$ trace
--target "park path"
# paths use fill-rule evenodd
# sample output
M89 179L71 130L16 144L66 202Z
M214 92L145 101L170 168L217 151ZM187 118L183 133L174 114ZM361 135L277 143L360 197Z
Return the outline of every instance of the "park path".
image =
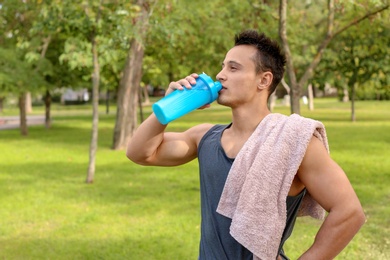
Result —
M20 127L20 120L19 116L0 116L0 130L14 129ZM27 124L28 126L33 125L41 125L45 123L45 117L41 115L30 115L28 116L27 117Z

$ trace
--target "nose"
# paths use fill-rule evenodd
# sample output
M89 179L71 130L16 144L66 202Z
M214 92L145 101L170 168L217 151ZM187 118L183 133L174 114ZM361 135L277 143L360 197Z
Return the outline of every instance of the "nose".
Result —
M226 77L224 73L224 69L222 69L216 76L216 78L218 81L222 81L226 79Z

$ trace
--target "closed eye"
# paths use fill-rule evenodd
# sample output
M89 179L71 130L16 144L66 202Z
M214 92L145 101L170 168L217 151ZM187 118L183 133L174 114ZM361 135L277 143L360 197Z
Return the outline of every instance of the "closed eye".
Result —
M229 61L228 65L230 70L233 71L235 71L241 68L242 66L241 64L235 61Z
M241 64L235 61L229 61L226 65L227 65L227 69L234 72L234 71L239 70L242 66ZM225 67L225 63L222 63L222 70Z

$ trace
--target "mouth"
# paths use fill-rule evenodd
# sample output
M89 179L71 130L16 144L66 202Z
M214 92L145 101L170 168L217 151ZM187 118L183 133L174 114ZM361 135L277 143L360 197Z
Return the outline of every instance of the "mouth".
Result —
M221 90L217 93L221 93L224 92L227 88L222 86Z

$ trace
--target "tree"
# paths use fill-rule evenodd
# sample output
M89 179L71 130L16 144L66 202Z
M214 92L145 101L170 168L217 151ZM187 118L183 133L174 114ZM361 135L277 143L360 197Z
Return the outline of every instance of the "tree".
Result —
M84 73L84 79L91 80L92 86L92 106L93 104L91 138L89 154L89 161L86 182L91 184L94 180L96 155L98 142L98 129L99 115L98 111L99 99L100 73L102 67L112 62L108 57L101 54L105 52L110 53L110 48L106 48L110 41L111 29L111 24L110 19L114 14L120 3L106 3L102 0L98 2L94 1L85 1L81 3L57 2L59 9L58 15L63 20L64 24L63 29L66 33L68 37L65 43L65 51L60 57L61 62L67 63L72 70L82 70Z
M390 93L389 89L390 83L390 53L388 47L390 43L390 26L387 12L376 14L372 19L366 20L360 24L359 28L355 27L340 35L336 41L331 44L329 50L324 56L324 61L317 71L322 77L342 91L346 88L348 90L351 102L351 120L356 121L355 104L357 97L356 92L360 89L366 88L366 96L362 96L361 99L390 99ZM327 75L323 75L322 71L326 71Z
M99 6L96 6L97 10L92 13L91 9L85 6L85 14L89 19L89 21L93 20L90 33L90 38L92 53L93 63L92 86L93 113L91 141L90 145L89 158L89 163L87 176L86 181L87 183L91 183L94 181L95 167L96 154L98 142L98 126L99 114L98 110L99 106L99 94L100 72L100 68L97 49L98 49L97 37L99 33L99 28L98 28L101 16L102 4L103 0L100 0Z
M3 75L3 93L6 88L8 93L13 93L18 95L20 115L20 128L22 136L28 134L27 122L26 101L27 93L31 91L37 92L39 89L48 85L44 78L51 74L50 64L44 59L34 59L26 50L32 40L29 34L33 21L38 9L35 4L27 1L20 3L16 3L13 1L3 1L0 6L1 12L0 16L2 21L1 29L2 35L1 40L7 48L5 49L16 55L10 59L7 54L3 52L4 61L10 61L10 64L4 63L5 70L11 72ZM13 66L18 63L17 60L18 58L23 65ZM13 74L18 71L21 74ZM25 79L24 75L30 76Z
M279 29L279 33L286 56L287 64L286 64L289 81L291 88L291 113L295 113L300 114L299 100L301 95L301 89L313 75L314 70L318 65L326 48L333 39L340 34L351 27L372 16L385 10L390 6L386 2L379 7L371 7L370 5L356 4L355 12L359 6L365 14L362 14L358 19L354 18L344 23L347 24L340 26L335 30L335 7L334 0L328 0L327 11L328 9L325 35L324 39L319 43L316 51L311 60L300 76L299 81L297 76L296 69L294 66L294 59L287 36L287 0L280 0L279 11L280 16ZM348 3L341 2L340 1L341 7L345 7ZM309 4L312 1L308 1ZM351 17L357 17L355 15Z
M47 1L45 2L37 2L35 6L37 12L29 32L29 38L25 40L27 55L31 61L39 62L35 69L37 70L42 69L42 61L45 60L50 66L51 73L45 76L45 80L49 83L43 91L45 92L43 99L45 106L45 127L50 129L51 123L51 115L50 111L51 105L51 89L60 87L57 84L60 78L64 78L68 73L53 73L55 69L58 72L59 68L58 58L60 54L57 49L56 56L50 55L51 60L46 57L50 45L53 41L57 43L59 36L61 33L61 27L59 19L57 19L58 9L57 3L54 1ZM54 47L59 45L54 43ZM43 68L47 70L47 67Z
M236 0L227 2L219 0L212 0L208 2L207 8L200 8L197 2L187 0L181 1L166 1L162 0L153 5L153 15L142 15L142 11L136 21L134 33L135 42L133 38L128 59L126 64L131 64L131 57L136 58L134 47L137 40L142 42L142 48L144 48L144 57L142 66L144 85L151 83L156 86L166 87L169 82L194 72L205 72L212 76L218 72L225 53L232 45L233 35L238 32L247 28L249 22L254 27L258 27L257 14L264 11L263 5L252 5L251 1L240 1ZM140 65L125 67L118 94L117 118L114 132L113 149L121 149L126 146L137 124L137 106L139 81L129 80L138 73ZM140 32L139 30L145 23L147 28ZM257 8L257 13L252 14L253 7ZM139 2L140 10L146 7ZM147 12L151 13L151 8L143 11ZM188 10L191 10L191 16L188 15ZM133 74L127 75L128 71Z

